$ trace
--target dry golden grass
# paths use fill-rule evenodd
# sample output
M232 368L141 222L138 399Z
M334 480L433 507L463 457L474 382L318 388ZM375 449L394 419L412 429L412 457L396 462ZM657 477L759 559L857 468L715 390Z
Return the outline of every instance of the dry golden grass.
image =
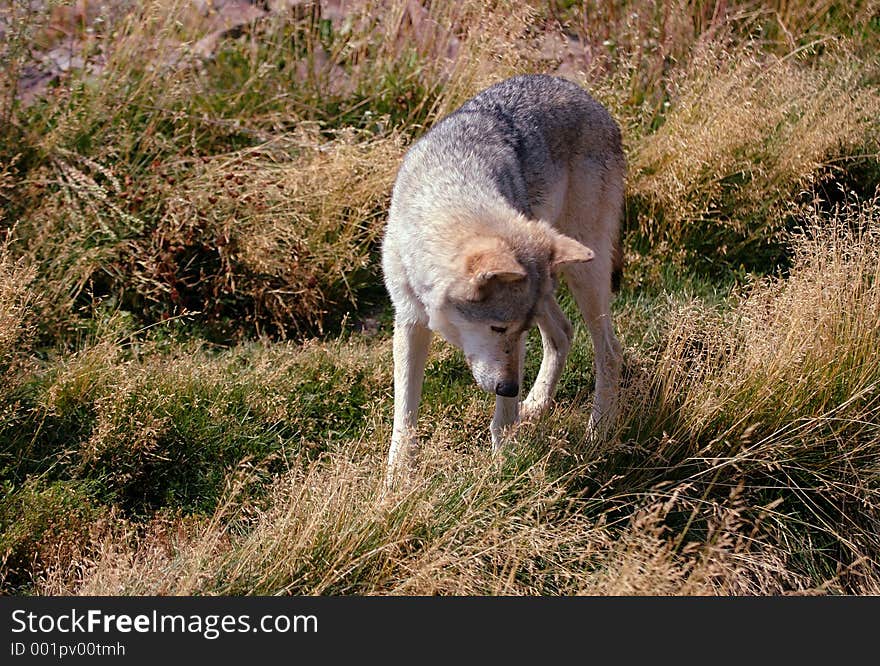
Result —
M169 288L163 272L178 264L177 258L190 246L212 238L225 268L208 277L214 280L200 288L218 300L226 295L248 297L254 304L257 328L263 320L283 333L286 325L320 328L331 307L347 302L353 305L363 283L377 280L370 260L380 238L390 190L403 149L402 138L394 133L380 138L360 137L355 132L340 132L329 142L313 132L302 131L285 139L284 149L271 145L211 160L167 198L167 208L160 225L161 235L153 234L148 248L135 247L135 255L143 258L140 268L144 283L154 282L159 289ZM156 303L165 301L164 293L152 295Z
M241 506L235 500L201 523L156 521L141 537L121 526L98 537L86 556L67 561L48 572L38 591L47 594L159 594L252 593L340 594L697 594L772 593L808 585L784 567L784 556L769 548L753 549L737 534L739 516L720 516L707 542L677 548L663 522L675 499L646 506L613 531L604 521L585 518L562 486L540 478L541 459L534 468L506 477L483 455L464 463L438 449L436 464L458 467L459 479L443 474L390 503L376 502L380 467L364 459L363 452L349 451L275 483L267 510L248 509L243 536Z
M713 427L719 415L732 416L741 411L741 418L730 421L734 428L746 420L772 427L788 425L791 414L821 420L852 409L853 418L871 415L876 408L878 360L875 353L880 343L880 265L877 204L869 202L863 206L853 205L830 226L820 214L804 214L802 237L796 242L792 269L787 279L769 278L752 286L737 309L722 316L698 311L676 313L660 363L666 374L659 380L664 402L687 404L687 427L696 433Z
M6 371L13 362L25 356L24 352L28 349L33 331L32 309L38 297L30 287L35 275L33 268L24 262L13 258L10 253L8 243L4 241L0 246L0 368Z
M880 72L880 62L856 59L843 45L823 44L827 52L819 66L798 62L798 50L780 58L757 55L753 49L704 53L693 60L681 77L664 124L654 133L642 139L630 157L630 190L643 208L638 227L655 251L692 258L712 249L722 262L729 253L735 262L746 261L759 245L779 240L793 199L841 167L840 155L877 154L880 93L875 86L862 86L859 82Z
M248 468L233 475L224 500L210 517L158 521L143 534L123 522L86 545L78 558L47 571L36 587L39 593L116 594L304 593L309 594L763 594L876 591L880 541L874 528L880 515L880 368L874 352L880 343L880 207L869 201L831 217L809 212L807 231L798 239L791 276L756 283L735 309L722 317L695 305L675 313L657 355L641 357L647 379L632 378L618 442L611 446L583 440L584 417L577 404L520 433L519 447L503 460L491 459L481 438L486 406L438 416L426 440L422 469L410 490L386 499L380 496L388 422L376 411L362 436L305 466L278 476L267 495L256 501L247 494ZM835 572L820 568L829 547L839 565ZM801 550L812 540L815 552Z

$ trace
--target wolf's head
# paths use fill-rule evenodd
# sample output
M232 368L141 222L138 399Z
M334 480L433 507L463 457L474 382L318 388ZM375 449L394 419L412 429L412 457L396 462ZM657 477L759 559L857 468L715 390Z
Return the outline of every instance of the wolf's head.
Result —
M544 223L519 221L513 233L475 235L462 239L454 277L441 307L432 314L430 326L449 341L462 349L477 384L485 391L512 398L520 393L521 353L527 331L532 327L542 298L553 298L559 269L567 264L590 261L594 255L593 251L575 240L557 232Z

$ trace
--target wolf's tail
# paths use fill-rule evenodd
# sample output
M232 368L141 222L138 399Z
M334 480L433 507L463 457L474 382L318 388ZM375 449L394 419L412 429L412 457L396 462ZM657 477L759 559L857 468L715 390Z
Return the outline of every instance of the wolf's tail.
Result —
M612 264L611 283L613 293L619 292L623 275L623 256L621 240L621 232L619 226L613 242L611 254Z

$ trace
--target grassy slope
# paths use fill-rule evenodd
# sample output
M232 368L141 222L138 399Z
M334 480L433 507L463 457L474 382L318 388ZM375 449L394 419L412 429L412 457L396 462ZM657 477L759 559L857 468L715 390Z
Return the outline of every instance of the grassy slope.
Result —
M4 102L0 146L0 220L10 233L0 256L0 549L2 590L35 593L682 593L879 592L880 584L880 280L878 178L878 17L870 5L785 3L774 13L736 2L724 12L661 7L635 0L578 7L561 2L534 9L466 3L436 11L437 28L397 4L342 25L313 14L267 17L221 45L210 61L181 59L182 43L200 38L205 28L183 8L162 1L131 21L119 19L85 46L106 65L100 75L71 74L30 107ZM378 238L397 161L413 137L486 83L518 71L542 71L561 64L605 101L624 126L630 170L625 227L626 279L615 304L616 325L626 351L626 407L609 442L591 442L583 432L593 376L587 332L580 325L554 413L519 433L519 444L500 461L486 453L490 397L478 393L459 353L437 342L430 357L422 417L424 461L411 491L388 502L377 499L391 423L390 317L376 267ZM562 56L559 25L592 45L588 73ZM18 23L21 42L46 39L41 16ZM539 339L533 334L528 368L537 371ZM14 65L25 56L11 49L3 55Z

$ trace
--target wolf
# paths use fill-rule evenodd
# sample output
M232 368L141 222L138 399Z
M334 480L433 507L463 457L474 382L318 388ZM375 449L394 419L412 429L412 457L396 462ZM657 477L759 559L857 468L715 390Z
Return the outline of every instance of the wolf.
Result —
M622 361L621 347L614 333L610 311L612 288L621 268L619 237L626 168L619 127L607 110L576 83L549 75L519 75L485 89L435 125L406 152L394 184L382 247L383 278L394 308L394 411L385 487L393 487L413 464L418 448L416 426L426 364L433 331L462 350L477 386L497 397L490 429L493 451L500 450L517 421L535 418L549 408L571 344L573 328L554 297L560 277L565 279L589 330L595 353L595 391L588 427L597 434L614 418ZM535 325L539 330L544 352L535 383L520 405L526 334Z

